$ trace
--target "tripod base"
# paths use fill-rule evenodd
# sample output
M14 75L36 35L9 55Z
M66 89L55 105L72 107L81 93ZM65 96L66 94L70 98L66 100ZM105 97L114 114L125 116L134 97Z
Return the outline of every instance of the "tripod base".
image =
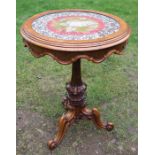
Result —
M54 139L48 141L48 146L51 150L57 147L57 146L62 140L68 128L74 121L78 119L83 119L81 118L85 117L88 119L93 121L96 126L97 127L106 129L107 131L111 131L114 127L115 126L111 123L103 123L100 118L100 114L98 110L95 108L94 108L91 110L87 108L86 107L86 90L87 86L81 79L81 75L80 60L78 60L72 64L72 76L71 80L66 86L67 94L64 99L62 103L67 112L65 113L67 114L63 114L59 121L58 126L58 130L56 135Z
M58 146L58 145L62 140L69 126L77 119L83 119L81 118L86 117L88 119L93 121L97 128L103 129L101 128L108 130L106 131L111 131L114 127L114 125L113 124L109 122L105 123L102 122L100 118L100 114L98 110L95 108L94 108L91 110L85 107L81 108L75 108L71 110L70 107L69 108L66 113L67 114L62 115L62 116L59 121L57 134L53 140L49 140L48 143L48 147L52 150ZM65 108L67 108L66 106Z

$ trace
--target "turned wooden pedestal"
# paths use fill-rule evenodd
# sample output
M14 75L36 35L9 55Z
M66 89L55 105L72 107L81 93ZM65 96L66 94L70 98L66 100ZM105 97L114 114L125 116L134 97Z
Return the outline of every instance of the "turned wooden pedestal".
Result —
M95 108L94 108L91 110L86 107L86 91L87 85L82 81L81 76L80 59L73 63L72 68L72 77L70 82L66 84L67 95L65 96L63 101L62 104L63 104L65 109L66 109L66 114L62 115L62 116L59 121L58 130L56 135L54 139L53 140L49 140L48 145L50 149L54 149L62 140L64 135L67 130L68 127L77 119L81 119L84 117L88 118L88 119L93 121L96 126L97 127L107 129L105 130L110 131L112 130L114 126L113 124L109 122L103 123L100 118L100 114L98 110Z
M28 47L33 56L38 58L47 55L51 57L59 63L65 65L72 64L72 74L71 81L66 84L67 95L64 98L62 102L66 112L60 119L58 125L58 130L56 135L54 139L48 141L48 147L53 150L62 140L66 131L71 124L77 119L81 119L85 117L90 120L92 120L97 127L106 129L107 131L111 131L114 127L113 123L107 122L102 122L101 120L99 111L95 108L91 110L86 107L86 91L87 85L82 81L81 76L81 69L80 67L81 59L86 59L95 63L99 63L105 60L113 54L121 55L123 50L127 43L128 39L130 35L130 29L126 22L116 16L102 12L87 10L83 10L74 9L70 10L53 10L41 13L33 16L26 21L22 26L20 31L24 43L26 47Z

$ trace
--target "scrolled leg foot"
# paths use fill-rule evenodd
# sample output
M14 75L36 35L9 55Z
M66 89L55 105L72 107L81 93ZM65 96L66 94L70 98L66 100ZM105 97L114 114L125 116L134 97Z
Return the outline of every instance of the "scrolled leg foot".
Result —
M86 116L87 118L92 120L98 129L99 128L103 128L107 130L108 131L109 131L113 130L114 126L111 122L104 123L102 120L101 122L100 113L96 108L94 108L91 110L85 107L85 108L82 109L82 114Z
M108 131L112 131L114 127L113 123L109 122L105 123L101 121L100 115L99 111L95 108L93 108L92 112L94 116L94 123L95 123L97 127L106 129Z
M105 125L105 129L108 131L112 131L114 128L114 127L113 123L109 122Z
M54 140L50 140L49 139L48 144L49 149L54 150L52 149L56 148L57 144Z
M49 140L48 143L48 145L49 149L54 150L52 149L56 148L59 143L61 143L62 139L63 139L64 135L67 130L69 126L73 121L75 118L75 113L76 115L75 111L68 111L67 113L60 118L58 126L58 130L56 135L54 139L53 140Z

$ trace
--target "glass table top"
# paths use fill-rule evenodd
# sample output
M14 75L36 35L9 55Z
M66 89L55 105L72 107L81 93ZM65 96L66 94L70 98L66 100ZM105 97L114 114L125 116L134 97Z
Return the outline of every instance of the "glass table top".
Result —
M105 36L109 35L118 31L120 27L119 23L117 21L110 17L101 14L90 12L84 12L78 11L80 12L74 11L68 11L64 12L60 12L50 13L42 16L36 19L32 22L32 28L38 33L43 35L47 37L65 40L86 40L102 38Z

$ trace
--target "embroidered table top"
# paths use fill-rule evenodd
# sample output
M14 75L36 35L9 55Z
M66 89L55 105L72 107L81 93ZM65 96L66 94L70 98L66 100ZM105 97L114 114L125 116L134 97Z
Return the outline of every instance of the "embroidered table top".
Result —
M105 15L100 14L93 12L71 11L61 12L50 13L42 16L36 19L32 22L32 28L38 33L43 35L47 37L65 40L90 40L94 39L103 38L103 37L114 33L118 31L120 27L120 24L114 19Z

